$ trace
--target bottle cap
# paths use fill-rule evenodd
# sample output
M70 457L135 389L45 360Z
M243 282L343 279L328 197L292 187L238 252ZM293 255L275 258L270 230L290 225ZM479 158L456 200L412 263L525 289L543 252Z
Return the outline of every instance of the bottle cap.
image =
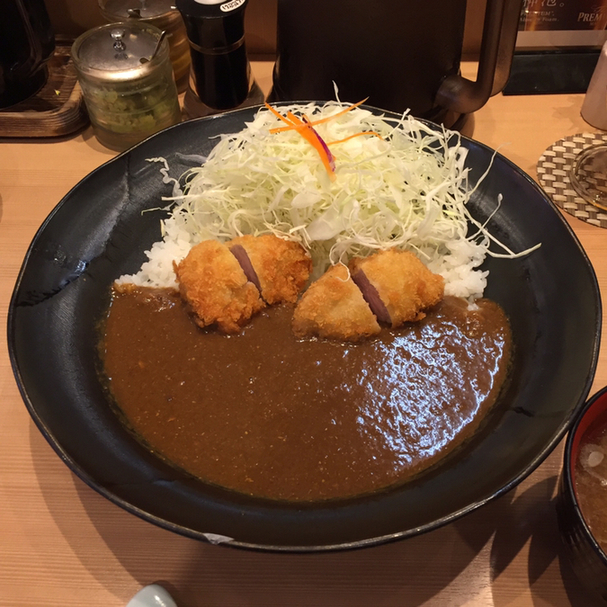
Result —
M99 7L103 15L110 21L122 21L132 17L143 19L154 19L168 14L175 10L174 3L170 0L98 0Z
M215 52L223 50L228 52L230 48L241 43L244 36L244 12L248 0L177 0L176 6L183 18L191 45L197 50L204 52Z

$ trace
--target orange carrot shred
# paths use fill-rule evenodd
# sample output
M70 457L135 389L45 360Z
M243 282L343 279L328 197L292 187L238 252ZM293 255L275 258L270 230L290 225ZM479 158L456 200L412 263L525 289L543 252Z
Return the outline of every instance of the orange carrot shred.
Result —
M331 180L335 179L334 165L329 151L323 147L320 137L312 127L309 122L304 122L291 111L287 112L287 117L282 116L272 108L273 113L278 114L283 121L292 123L292 128L298 132L303 137L316 149Z
M291 121L295 127L304 125L304 122L300 119L291 111L289 111L288 113L287 111L287 116Z
M353 109L361 105L367 101L368 97L358 102L353 104L352 104L346 108L335 114L326 118L317 120L312 122L310 126L315 126L319 124L325 123L347 113Z
M327 145L331 145L338 144L345 142L356 137L367 135L371 135L383 140L383 137L376 132L372 131L367 131L365 132L356 133L345 138L339 140L335 140L327 143Z
M281 114L274 108L269 104L265 101L264 104L268 110L272 113L278 118L289 125L290 125L290 128L294 126L290 121ZM269 131L273 133L273 129Z
M315 126L319 124L325 123L339 116L343 115L367 101L368 98L366 98L354 104L353 104L333 115L325 118L316 120L309 123L310 126ZM290 125L283 127L278 127L270 129L270 133L277 133L296 129L296 125Z

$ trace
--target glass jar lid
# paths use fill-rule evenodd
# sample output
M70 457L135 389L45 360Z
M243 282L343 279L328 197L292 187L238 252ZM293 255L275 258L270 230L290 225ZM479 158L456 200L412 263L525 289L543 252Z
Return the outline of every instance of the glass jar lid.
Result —
M102 12L105 16L114 20L124 20L130 17L134 17L144 19L151 19L165 15L170 12L175 11L174 0L99 0L99 6Z
M113 23L95 28L84 33L73 44L71 52L77 70L83 75L105 80L130 80L145 76L153 72L159 63L168 53L168 46L161 30L150 24L133 20L128 22Z

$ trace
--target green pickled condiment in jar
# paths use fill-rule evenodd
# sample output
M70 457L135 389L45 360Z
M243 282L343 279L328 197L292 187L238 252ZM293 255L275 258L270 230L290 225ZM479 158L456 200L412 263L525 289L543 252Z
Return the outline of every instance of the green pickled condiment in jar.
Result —
M108 24L89 31L81 35L72 46L71 52L95 137L105 146L113 150L122 151L163 129L181 121L181 115L168 44L162 31L155 26L137 21Z
M169 45L169 51L178 93L183 92L187 89L190 70L190 48L184 23L180 14L174 5L174 0L98 0L98 5L102 14L108 22L116 22L129 21L136 19L152 25L167 33L167 38Z

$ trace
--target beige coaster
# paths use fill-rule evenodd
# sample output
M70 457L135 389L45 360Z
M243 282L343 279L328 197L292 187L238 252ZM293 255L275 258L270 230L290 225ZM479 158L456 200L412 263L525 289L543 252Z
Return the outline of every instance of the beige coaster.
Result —
M574 190L571 184L569 176L575 157L582 151L592 145L607 143L607 133L582 133L559 140L551 145L538 160L537 167L538 179L543 189L552 199L557 206L579 219L599 227L607 228L607 212L597 208L583 200Z

